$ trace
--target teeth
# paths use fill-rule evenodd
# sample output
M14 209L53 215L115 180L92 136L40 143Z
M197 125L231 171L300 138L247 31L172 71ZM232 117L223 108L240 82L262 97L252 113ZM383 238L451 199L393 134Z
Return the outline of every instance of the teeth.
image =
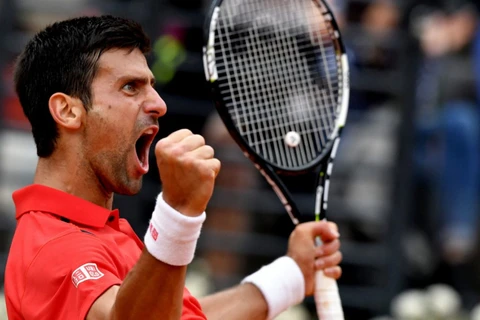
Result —
M154 132L154 130L152 129L148 130L143 134L149 135L152 135Z

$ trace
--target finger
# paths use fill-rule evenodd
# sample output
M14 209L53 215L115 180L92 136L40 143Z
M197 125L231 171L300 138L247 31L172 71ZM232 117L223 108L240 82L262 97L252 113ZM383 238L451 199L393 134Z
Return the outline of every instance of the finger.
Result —
M330 222L328 222L329 228L330 228L338 233L339 229L338 230L338 225L336 223L328 221Z
M313 223L312 228L312 234L314 237L318 237L317 236L321 238L322 242L329 242L336 239L340 237L339 232L331 228L329 223L325 221L318 221L316 222L311 222Z
M178 144L179 142L183 140L187 137L193 135L193 134L190 130L186 129L182 129L172 133L168 136L158 141L155 147L155 152L158 154L174 145Z
M333 267L327 268L323 270L325 276L338 280L341 276L342 275L342 271L341 267L337 266Z
M221 168L221 164L220 160L216 159L217 158L213 158L211 159L205 160L206 163L209 168L213 171L214 177L217 177L219 173Z
M186 151L190 151L195 150L205 145L205 140L203 136L199 135L189 135L179 142L184 150Z
M164 139L167 139L169 142L174 143L179 142L185 139L186 137L191 136L194 134L189 130L187 129L181 129L172 133Z
M322 245L315 248L316 252L316 257L319 258L317 257L327 256L332 254L340 249L340 241L337 239L333 240L333 241L322 244Z
M212 173L214 178L216 178L217 177L219 172L222 165L220 161L216 158L211 158L213 159L199 160L204 168L208 168L211 173Z
M338 265L342 260L342 254L339 250L331 255L316 259L315 262L315 266L317 270L319 269L323 269L333 267Z
M214 156L214 150L211 146L207 145L204 145L192 151L192 155L193 155L199 159L212 159Z

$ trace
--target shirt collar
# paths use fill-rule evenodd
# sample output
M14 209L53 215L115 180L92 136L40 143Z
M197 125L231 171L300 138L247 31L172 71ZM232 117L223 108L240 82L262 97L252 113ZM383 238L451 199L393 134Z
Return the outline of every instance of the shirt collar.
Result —
M16 207L16 219L18 220L23 214L34 211L47 212L63 217L79 224L97 228L104 227L111 215L118 221L119 213L117 209L112 211L75 196L56 189L41 185L34 184L15 191L12 196Z

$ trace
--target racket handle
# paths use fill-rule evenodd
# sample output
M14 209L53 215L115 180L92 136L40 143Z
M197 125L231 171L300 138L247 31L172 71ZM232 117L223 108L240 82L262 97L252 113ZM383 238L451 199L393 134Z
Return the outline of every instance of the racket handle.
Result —
M323 271L317 270L315 276L315 292L314 296L315 300L318 317L321 320L343 320L344 318L342 306L341 302L337 283L335 279L328 277L324 275Z

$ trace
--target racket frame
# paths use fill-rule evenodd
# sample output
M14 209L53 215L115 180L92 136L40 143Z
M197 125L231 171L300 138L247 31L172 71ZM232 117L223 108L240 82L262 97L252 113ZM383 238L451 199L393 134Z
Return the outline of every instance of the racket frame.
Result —
M337 23L328 5L324 1L312 0L322 10L322 14L332 27L328 29L330 35L334 40L337 63L341 64L342 86L339 96L342 100L337 109L338 114L335 127L327 143L319 155L307 164L293 169L287 169L276 165L263 157L252 149L237 129L235 124L230 115L228 110L221 101L223 101L218 84L218 76L215 57L215 32L223 0L214 0L209 8L204 31L205 45L203 49L204 68L206 79L209 83L216 109L230 134L242 150L245 156L250 159L278 196L295 225L301 222L311 221L308 216L301 213L292 194L282 180L281 176L291 176L314 175L317 188L315 206L315 221L325 217L327 208L330 177L341 133L347 117L349 94L349 74L348 61Z

